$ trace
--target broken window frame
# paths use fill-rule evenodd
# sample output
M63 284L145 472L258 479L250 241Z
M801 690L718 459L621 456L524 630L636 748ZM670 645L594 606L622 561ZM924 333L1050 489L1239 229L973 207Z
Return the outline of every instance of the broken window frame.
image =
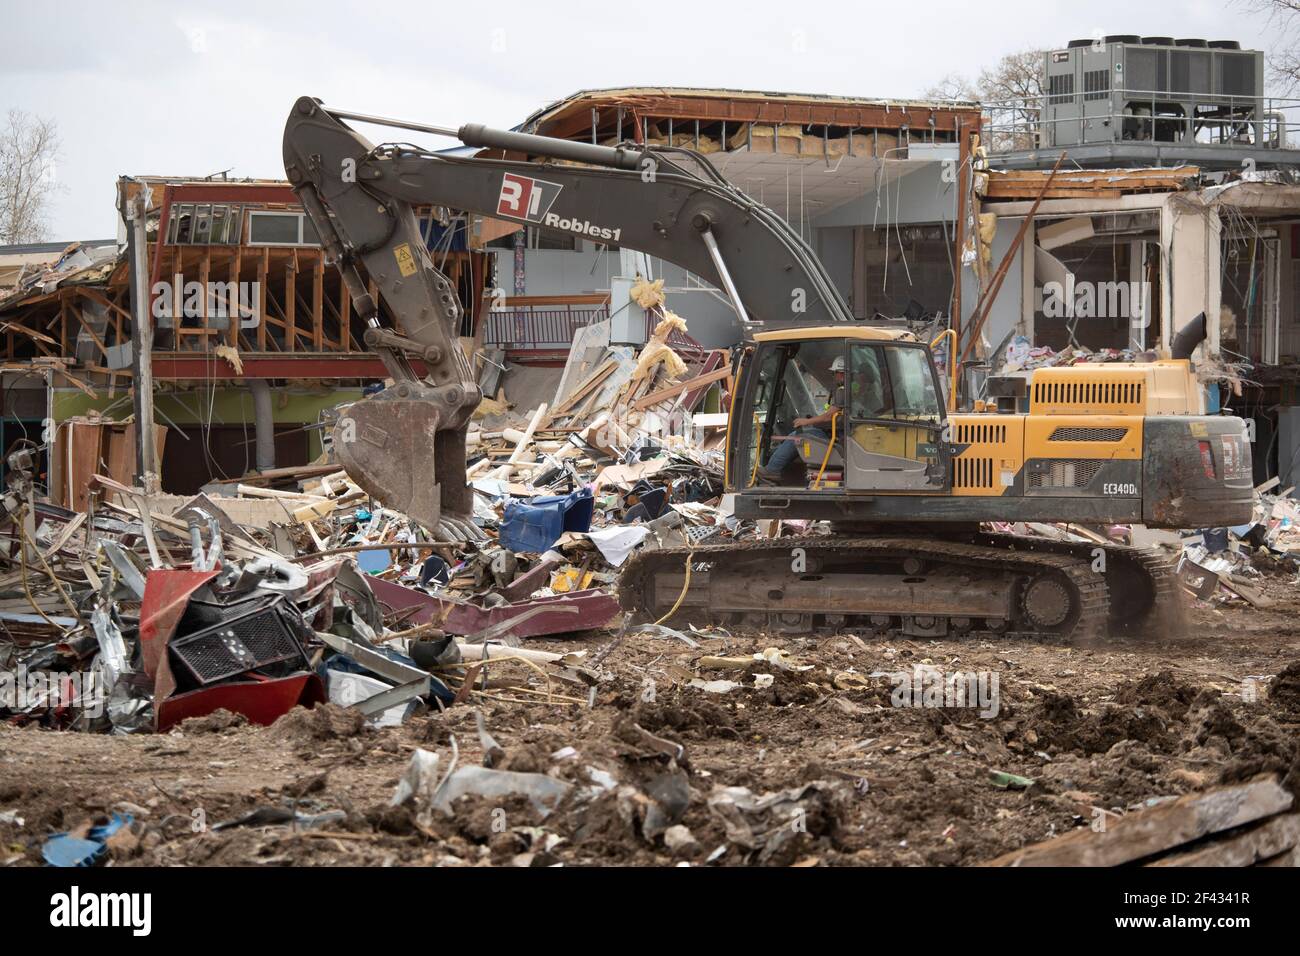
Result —
M242 225L244 208L243 204L209 203L178 203L171 208L168 218L166 244L182 246L240 245L242 240Z

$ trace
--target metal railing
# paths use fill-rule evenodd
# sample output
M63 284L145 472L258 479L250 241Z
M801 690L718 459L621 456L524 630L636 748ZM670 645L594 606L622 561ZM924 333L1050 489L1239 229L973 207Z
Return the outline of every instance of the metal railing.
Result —
M537 350L568 349L575 335L580 329L609 317L608 307L604 305L580 305L560 308L512 307L487 312L483 336L484 344L502 347L513 350Z
M1050 94L983 103L983 137L992 154L1060 146L1111 143L1148 143L1164 145L1246 147L1254 149L1300 148L1300 98L1252 97L1157 91L1134 91L1119 88L1064 94ZM1053 110L1067 106L1080 108L1083 114L1057 118ZM1109 128L1109 135L1089 135L1089 123ZM1126 103L1121 110L1114 109L1117 97Z

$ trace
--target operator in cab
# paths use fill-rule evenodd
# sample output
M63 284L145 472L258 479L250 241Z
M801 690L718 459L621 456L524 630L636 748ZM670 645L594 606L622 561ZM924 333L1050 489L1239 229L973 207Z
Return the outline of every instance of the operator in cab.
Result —
M765 465L758 468L757 477L766 482L775 482L800 453L795 436L800 435L829 440L831 422L835 416L841 414L845 406L845 359L838 355L829 366L836 382L824 410L816 416L795 418L793 422L794 432L784 440L780 441Z

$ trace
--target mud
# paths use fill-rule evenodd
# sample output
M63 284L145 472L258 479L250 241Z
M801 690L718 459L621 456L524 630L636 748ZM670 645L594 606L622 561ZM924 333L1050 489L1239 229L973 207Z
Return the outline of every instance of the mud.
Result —
M1267 579L1274 608L1195 607L1186 626L1157 640L1107 639L1082 649L1012 641L881 641L864 634L804 639L718 636L697 650L666 638L624 638L605 659L594 707L486 701L414 717L401 728L372 729L354 712L332 707L294 711L267 729L224 713L189 721L168 735L115 737L0 726L0 865L41 865L40 847L47 836L120 811L134 817L133 835L103 865L670 865L683 860L711 865L971 865L1082 825L1101 812L1126 813L1148 801L1274 770L1300 794L1300 608L1287 581ZM541 816L526 798L460 798L450 818L419 804L388 805L416 748L436 751L445 770L456 742L459 766L483 763L473 706L504 751L495 768L557 776L573 786L554 812ZM984 718L978 708L893 707L891 674L917 667L998 674L998 713ZM773 646L811 670L781 670L764 661L730 671L697 669L700 655L754 655ZM581 641L533 642L547 649L597 649L606 636L592 634ZM687 685L692 678L736 681L742 688L718 695ZM286 822L227 825L260 808L273 808ZM1030 779L1024 789L994 785L995 771Z

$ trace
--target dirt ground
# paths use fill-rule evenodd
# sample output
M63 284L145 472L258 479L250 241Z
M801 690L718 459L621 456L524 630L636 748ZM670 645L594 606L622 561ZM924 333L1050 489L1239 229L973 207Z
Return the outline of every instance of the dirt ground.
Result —
M604 656L594 707L480 699L388 729L365 728L355 713L328 707L290 713L272 728L252 727L217 714L167 735L115 737L0 726L0 865L40 865L43 839L116 811L131 813L138 824L112 848L109 865L541 865L562 864L970 865L1162 797L1276 770L1300 793L1300 598L1289 577L1277 576L1263 586L1276 605L1266 611L1242 606L1193 607L1186 628L1157 640L1114 640L1074 648L1022 642L883 640L845 635L825 638L714 637L694 649L671 637L625 637ZM483 763L474 710L500 746L497 769L549 773L575 785L545 819L524 797L461 797L451 818L416 801L394 808L389 803L417 747L440 754L439 777L451 763L454 736L460 768ZM999 710L988 720L975 709L891 707L891 674L920 666L999 675ZM745 656L776 646L808 671L783 671L764 661L732 671L698 669L701 655ZM529 642L549 650L600 649L611 635L596 635L584 642ZM746 685L722 695L688 685L696 677ZM754 796L791 790L764 805L726 788L747 788ZM1031 779L1003 789L992 776L999 771ZM324 821L282 822L287 808ZM261 809L264 814L242 825L217 827Z

